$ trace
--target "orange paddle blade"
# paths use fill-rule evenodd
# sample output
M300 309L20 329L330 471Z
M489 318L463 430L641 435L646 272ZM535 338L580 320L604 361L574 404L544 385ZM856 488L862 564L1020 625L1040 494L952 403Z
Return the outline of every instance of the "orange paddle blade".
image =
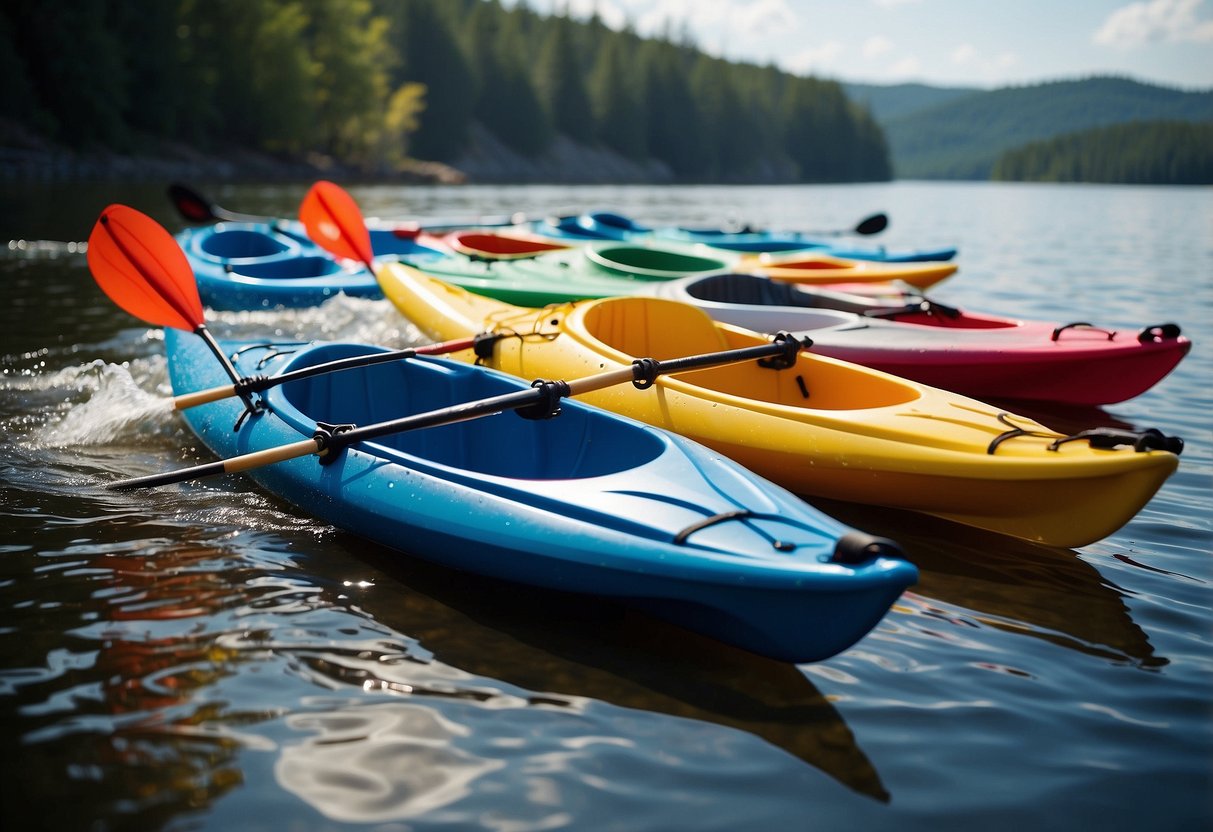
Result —
M373 255L369 232L357 203L344 189L334 183L322 180L317 182L310 188L301 205L300 218L312 240L338 257L360 261L371 268Z
M113 204L103 210L89 237L87 252L89 268L99 286L114 303L130 314L152 324L193 331L204 323L203 311L193 273L184 253L169 232L147 215L124 205Z

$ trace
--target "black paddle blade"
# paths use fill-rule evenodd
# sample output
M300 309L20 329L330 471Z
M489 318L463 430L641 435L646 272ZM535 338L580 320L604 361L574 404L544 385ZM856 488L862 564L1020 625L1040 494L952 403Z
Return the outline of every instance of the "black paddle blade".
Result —
M216 222L219 218L210 203L202 196L185 185L178 183L171 183L168 188L168 195L174 206L184 220L194 223L203 224Z
M883 213L878 213L866 218L857 225L855 229L856 234L865 236L877 234L881 232L887 228L889 221L887 215Z

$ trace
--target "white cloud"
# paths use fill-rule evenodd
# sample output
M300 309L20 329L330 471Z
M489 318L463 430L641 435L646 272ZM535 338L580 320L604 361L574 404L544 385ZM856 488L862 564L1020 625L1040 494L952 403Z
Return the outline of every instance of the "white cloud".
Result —
M919 75L921 68L921 63L918 58L911 56L896 62L888 69L888 74L891 79L898 80L907 80L915 78Z
M891 51L894 47L893 42L888 38L882 35L875 35L867 39L862 46L862 53L865 58L874 58Z
M835 41L830 41L815 47L808 48L794 54L784 60L782 65L787 71L797 74L836 74L831 71L846 50L842 43Z
M589 19L595 12L606 26L615 30L622 30L628 23L628 13L617 3L610 0L568 0L568 7L570 15L579 19Z
M1017 53L1011 52L1003 52L996 56L991 63L989 68L997 74L1001 74L1019 63L1019 57Z
M961 66L970 64L977 58L977 51L970 43L965 43L956 47L951 54L951 59L953 63Z
M1130 48L1152 42L1198 42L1213 43L1213 18L1200 18L1198 14L1205 0L1144 0L1140 2L1134 2L1111 13L1093 37L1094 42L1109 46Z
M677 33L690 24L698 35L712 42L719 40L727 45L731 39L737 38L751 43L777 33L785 33L798 27L798 17L787 0L750 0L744 3L733 0L659 0L655 3L641 4L627 1L638 30L643 35L663 34L667 28Z

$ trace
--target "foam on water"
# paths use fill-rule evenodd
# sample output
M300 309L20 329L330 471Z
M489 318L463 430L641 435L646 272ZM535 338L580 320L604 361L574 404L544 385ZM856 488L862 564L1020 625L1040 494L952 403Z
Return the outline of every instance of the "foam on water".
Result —
M404 347L426 343L427 339L386 300L375 300L338 295L318 307L287 310L268 310L207 312L208 325L218 337L260 339L271 337L284 340L312 341L317 340L346 340L395 347Z
M96 361L81 367L64 369L40 380L45 390L63 387L86 393L87 397L52 417L32 434L31 440L42 448L64 448L76 446L103 445L144 436L150 431L154 432L164 424L172 410L171 399L148 392L138 385L127 367Z

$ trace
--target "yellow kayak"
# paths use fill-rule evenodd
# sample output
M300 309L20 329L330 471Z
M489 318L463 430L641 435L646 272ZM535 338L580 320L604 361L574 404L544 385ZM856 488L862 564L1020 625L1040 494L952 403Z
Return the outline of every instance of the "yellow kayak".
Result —
M789 369L767 369L747 363L657 379L650 391L623 384L584 396L583 400L697 440L799 494L915 510L1054 546L1081 547L1115 532L1142 508L1177 466L1182 441L1157 434L1097 431L1091 436L1066 437L1034 421L958 395L845 362L802 351ZM573 379L626 366L639 356L663 359L755 345L767 336L715 322L694 306L650 297L617 297L534 309L518 307L468 292L398 263L380 269L380 286L399 310L432 338L449 341L487 331L517 334L497 341L480 363L526 378ZM477 361L472 350L455 357Z
M781 281L805 284L865 284L898 281L923 289L931 286L954 274L959 269L956 264L948 262L884 262L850 259L812 251L768 253L743 257L736 266L736 271L762 274Z

